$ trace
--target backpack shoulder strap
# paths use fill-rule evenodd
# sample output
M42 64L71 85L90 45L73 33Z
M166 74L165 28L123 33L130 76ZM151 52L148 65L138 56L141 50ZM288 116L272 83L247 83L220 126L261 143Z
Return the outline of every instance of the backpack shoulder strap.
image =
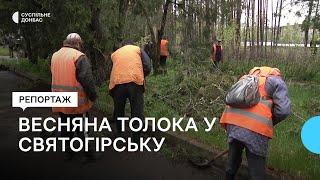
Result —
M265 66L261 67L255 67L249 71L249 74L252 75L256 75L260 77L262 76L266 77L270 75L280 76L281 74L279 69L277 68L273 68Z

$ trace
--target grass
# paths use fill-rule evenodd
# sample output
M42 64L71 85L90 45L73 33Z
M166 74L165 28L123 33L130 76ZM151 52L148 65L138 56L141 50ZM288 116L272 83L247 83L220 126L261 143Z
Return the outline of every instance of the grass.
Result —
M240 71L247 71L251 68L246 69L240 66L241 69L227 69L228 65L222 70L230 73L226 74L213 70L211 65L204 62L197 63L197 65L190 65L189 62L184 65L177 61L174 63L170 63L167 74L148 77L147 84L147 90L145 94L145 115L159 118L164 116L169 118L176 117L194 117L197 121L198 132L191 131L179 133L184 136L187 136L205 144L221 149L227 148L227 144L226 135L223 129L217 124L211 132L204 132L205 125L202 119L205 117L211 118L220 116L224 107L223 99L225 92L232 83L236 81L233 70ZM292 104L293 115L275 127L275 133L274 138L270 141L270 145L268 159L268 165L270 168L285 172L300 178L309 178L314 179L320 176L320 156L308 152L303 146L300 139L300 130L303 124L308 118L320 113L320 95L316 92L320 85L314 85L314 81L307 81L296 83L296 79L286 76L286 79ZM109 101L108 109L112 109L112 101L108 97ZM169 151L165 148L164 152ZM253 66L258 66L258 63Z
M48 82L52 81L51 80L50 62L47 60L38 60L38 62L39 63L35 64L30 63L30 61L26 59L17 59L12 60L4 60L0 61L0 64L7 65L5 66L11 67L23 72L30 73L38 77L40 77L44 79Z
M245 74L248 70L255 66L264 66L277 67L281 70L282 74L282 77L288 80L303 82L316 83L320 83L320 72L318 69L320 63L318 59L311 59L306 62L305 60L295 61L285 60L277 59L279 60L270 59L268 60L262 60L256 61L256 60L226 61L226 62L222 64L221 69L224 71L230 71L234 75Z
M224 108L224 98L226 90L238 79L234 75L238 76L248 71L253 66L268 65L279 67L288 85L290 98L292 102L293 115L275 127L275 136L270 142L268 161L268 166L278 170L287 172L299 178L315 179L320 176L320 156L308 152L303 146L300 139L300 131L304 122L310 117L320 114L320 96L317 91L319 88L319 73L317 69L319 62L315 60L309 60L303 63L298 62L286 63L286 61L279 61L277 66L277 61L255 61L243 60L242 62L230 61L226 61L221 67L221 71L212 69L212 64L208 61L202 61L195 58L186 58L177 57L169 60L167 75L153 75L147 78L147 89L145 95L145 115L159 118L164 116L169 118L178 117L194 117L200 130L198 133L192 131L180 133L181 135L190 137L198 141L217 148L222 149L227 148L226 135L223 129L217 124L211 132L204 132L205 125L202 119L205 117L211 118L220 116ZM49 63L46 61L39 61L38 65L32 65L26 60L19 61L1 62L19 69L30 72L41 77L50 78ZM109 115L112 114L113 106L112 98L108 94L108 81L104 85L98 88L99 99L96 103L98 107ZM176 154L172 154L166 147L162 150L169 156L179 156ZM129 106L126 111L129 112Z
M181 117L185 116L190 117L195 117L198 121L199 132L192 131L180 134L190 137L208 145L223 149L227 148L226 135L223 129L218 125L210 132L204 132L204 126L199 126L199 124L203 124L202 117L206 117L211 118L220 116L224 107L223 99L225 92L236 79L232 76L237 74L233 71L241 72L239 71L247 72L251 67L261 65L261 62L247 62L247 70L244 66L234 65L232 69L230 65L224 65L222 72L228 72L227 75L218 71L212 70L211 65L204 62L197 62L196 65L189 62L184 65L178 62L170 64L168 70L168 74L161 76L152 76L148 78L148 84L149 88L145 95L148 106L146 106L146 114L153 116ZM289 75L286 70L290 71L290 65L279 67L285 75L289 90L290 98L292 102L292 107L293 115L275 127L275 136L270 142L270 146L268 160L268 166L277 170L287 172L297 177L315 179L320 176L320 156L308 152L303 146L300 139L300 131L304 122L310 117L320 114L320 96L317 91L319 89L318 80L318 74L313 78L303 79L302 76L308 76L300 73L301 77L295 78ZM295 72L300 68L301 73L309 67L312 73L314 69L307 63L298 65L290 64L295 67L290 72ZM297 79L304 82L296 83Z
M9 56L9 49L2 46L0 46L0 56Z
M289 84L289 90L290 96L292 103L292 109L293 113L288 119L284 121L276 127L275 136L270 145L270 155L268 161L269 164L282 170L299 176L303 176L308 177L314 179L320 176L320 155L316 155L311 153L304 148L301 142L300 135L300 131L304 123L307 119L320 113L320 97L317 90L320 86L314 85L307 86L305 85Z

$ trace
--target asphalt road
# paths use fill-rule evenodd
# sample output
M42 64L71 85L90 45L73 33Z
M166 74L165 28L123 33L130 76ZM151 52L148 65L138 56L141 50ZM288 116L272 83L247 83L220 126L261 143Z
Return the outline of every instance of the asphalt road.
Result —
M90 179L94 180L99 179L112 179L119 180L123 179L142 180L146 179L150 180L171 179L175 180L194 179L198 180L217 179L223 179L223 173L210 170L200 170L193 167L185 161L176 161L171 159L167 159L162 153L129 153L125 152L119 153L109 149L105 152L97 155L97 161L90 163L83 163L81 154L78 154L76 158L71 161L66 161L64 153L60 152L38 153L24 153L19 150L18 146L18 142L21 137L26 136L32 137L34 136L43 136L38 133L24 133L18 132L18 117L30 117L34 116L47 117L52 116L50 108L29 108L23 112L20 108L11 108L11 91L46 91L47 88L35 87L28 81L10 72L4 71L0 71L0 179L8 180L13 179L39 179L43 180L52 179L58 180L59 179Z

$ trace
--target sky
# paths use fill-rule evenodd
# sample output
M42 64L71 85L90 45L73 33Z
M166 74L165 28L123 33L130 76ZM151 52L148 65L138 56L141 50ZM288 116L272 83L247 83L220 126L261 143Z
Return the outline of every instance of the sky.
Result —
M291 2L287 0L284 4L284 7L283 12L284 12L283 16L282 23L279 24L282 26L289 24L292 25L296 23L301 24L305 18L305 14L306 14L308 9L306 5L302 4L296 5L289 3ZM300 16L299 18L296 14L297 11L300 11L302 14L301 18ZM270 8L271 6L271 1L269 0ZM274 9L276 8L276 4L275 2ZM271 9L270 11L270 16L271 14ZM270 17L271 19L271 16Z
M303 3L300 3L296 5L290 2L294 1L292 0L284 0L283 5L282 15L280 23L280 26L285 26L288 24L292 25L296 23L301 24L303 21L308 10L307 5L306 3L302 4ZM268 0L268 24L271 25L272 13L272 8L271 8L273 5L274 12L275 12L278 0ZM245 23L245 12L243 12L242 20L242 23ZM302 15L301 17L298 17L296 14L297 11L300 11ZM258 1L256 0L256 13L257 11Z

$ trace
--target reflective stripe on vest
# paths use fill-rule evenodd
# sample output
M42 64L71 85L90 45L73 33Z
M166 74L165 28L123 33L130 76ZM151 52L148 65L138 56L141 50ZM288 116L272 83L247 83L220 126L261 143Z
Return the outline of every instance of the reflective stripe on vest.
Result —
M234 108L227 108L225 112L226 113L231 113L240 114L244 116L246 116L252 119L254 119L266 125L271 128L273 128L273 124L271 120L264 117L250 112L242 109Z
M77 80L76 75L76 62L80 56L84 55L83 53L75 49L67 47L63 47L58 51L53 54L51 62L52 82L52 88L51 86L53 92L78 92L78 107L52 107L53 112L61 112L65 114L82 114L86 112L91 108L93 103L88 99L81 85Z
M272 108L272 102L269 102L272 100L264 100L262 99L261 98L260 103L264 105L270 109Z
M84 93L83 90L83 88L81 87L64 86L61 85L52 85L52 90L54 91L63 92L70 91L74 91L80 93ZM84 104L88 102L88 98L84 97L82 97L78 96L78 104L79 106Z
M226 123L227 124L231 124L248 129L259 134L272 138L273 134L272 110L273 104L272 99L268 98L268 95L265 88L265 84L266 80L269 75L280 76L280 72L277 68L263 67L256 67L251 70L249 74L256 75L259 77L259 91L261 98L258 104L252 107L248 108L238 108L227 106L224 112L221 117L220 122L224 127Z
M83 88L81 87L68 86L58 85L52 85L51 88L54 89L58 90L71 91L83 91Z

